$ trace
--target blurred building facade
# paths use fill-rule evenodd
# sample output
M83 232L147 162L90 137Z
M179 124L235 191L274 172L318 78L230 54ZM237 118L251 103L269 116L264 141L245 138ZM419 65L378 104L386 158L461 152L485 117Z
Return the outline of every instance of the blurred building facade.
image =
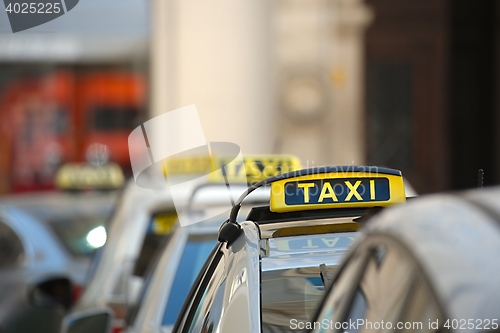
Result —
M62 164L70 162L84 162L104 158L119 163L126 171L130 169L127 142L128 133L146 118L147 89L147 58L149 42L148 5L142 1L132 0L102 2L92 0L79 3L75 9L46 24L13 34L5 11L0 11L0 140L0 193L54 189L54 175Z
M154 0L152 14L153 24L151 50L152 78L151 113L155 115L189 104L197 104L207 141L231 141L239 144L244 153L289 153L298 155L306 166L333 164L364 164L366 160L363 121L363 39L364 31L371 18L371 11L359 0L267 1L263 0L223 1L202 5L196 1L173 0L169 1Z
M486 184L500 183L500 134L496 129L500 123L500 101L499 30L500 6L496 0L482 0L471 7L468 0L275 0L224 0L204 4L194 0L111 0L104 3L94 0L88 0L58 19L21 33L11 34L4 11L0 14L0 94L20 79L42 78L46 88L51 76L66 72L76 79L93 73L122 71L140 73L148 84L144 95L151 98L143 104L144 118L135 120L134 126L147 118L190 104L196 103L207 141L229 141L239 144L244 154L267 153L289 153L299 155L305 167L329 164L374 164L401 169L420 193L475 186L478 168L484 168ZM12 153L19 149L6 131L0 131L2 143L0 158L0 191L8 191L11 181ZM3 107L2 128L12 129Z
M449 96L449 43L451 30L449 9L451 1L440 0L434 1L414 1L368 0L367 3L375 13L373 24L367 29L365 56L366 70L365 77L366 97L365 102L367 153L367 159L369 164L384 165L403 170L404 174L415 186L420 193L447 189L451 186L449 170L452 164L450 159Z
M197 104L208 141L236 141L246 153L290 153L298 155L305 166L326 165L374 164L401 169L419 191L426 193L451 187L449 129L446 123L449 101L447 89L449 25L448 1L408 1L314 0L310 1L286 0L269 3L262 1L220 1L206 8L188 1L173 0L167 2L156 0L153 20L161 29L153 28L152 53L152 77L165 84L153 84L152 113L157 114L188 104Z
M365 101L368 163L387 165L402 169L420 192L477 187L477 175L480 168L485 170L485 185L500 184L499 144L500 133L497 129L500 121L500 107L497 90L499 86L499 22L500 5L499 1L489 0L473 3L463 0L448 0L427 1L367 0L366 2L375 13L375 19L366 34L366 87L367 97Z

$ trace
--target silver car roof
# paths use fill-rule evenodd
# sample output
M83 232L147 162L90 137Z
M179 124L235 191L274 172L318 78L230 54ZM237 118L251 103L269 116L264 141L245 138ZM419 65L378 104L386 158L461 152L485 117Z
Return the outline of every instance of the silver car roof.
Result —
M118 191L98 192L80 192L76 193L62 192L55 192L49 192L18 194L0 197L0 204L5 204L19 208L46 222L50 222L53 220L65 218L68 216L80 217L101 215L106 216L112 213L118 197Z
M384 210L369 223L362 233L367 236L377 234L384 234L392 236L402 242L416 258L424 272L427 276L447 314L451 318L463 318L488 319L497 318L500 305L500 187L466 192L460 195L447 194L430 196L412 200L405 205L395 206Z

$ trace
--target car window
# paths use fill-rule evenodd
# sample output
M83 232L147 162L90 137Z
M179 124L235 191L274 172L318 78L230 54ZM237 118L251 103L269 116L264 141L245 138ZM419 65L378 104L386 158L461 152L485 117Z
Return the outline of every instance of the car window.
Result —
M262 326L262 332L293 332L299 330L312 320L318 306L324 295L324 284L321 274L320 264L323 263L318 255L324 256L323 259L330 263L338 261L351 245L354 233L348 232L344 233L296 236L270 239L269 244L269 256L262 259L263 269L261 278L262 284L261 302ZM328 283L328 275L333 275L338 269L337 265L330 264L324 267L328 273L325 278ZM272 265L274 258L281 261L290 260L289 264L279 269ZM300 257L305 261L298 261Z
M164 241L170 236L173 229L172 228L177 218L176 213L170 214L156 214L151 217L145 236L142 243L138 258L135 263L133 273L135 276L144 277L151 262L158 254Z
M261 307L262 315L262 332L291 332L290 321L292 319L302 322L310 321L319 302L322 298L324 293L324 286L320 274L319 264L318 267L307 267L282 269L262 272L262 303Z
M182 332L194 333L209 332L209 328L213 329L218 323L219 318L214 315L220 316L222 313L222 299L225 286L225 257L219 252L216 256L211 266L207 271L207 274L200 285L200 288L195 295L193 305L190 309Z
M18 236L9 226L4 223L0 221L0 268L6 268L14 266L21 262L25 255L22 243Z
M174 279L164 312L162 325L173 325L178 315L183 302L200 270L217 242L217 236L214 234L206 235L190 235L185 245L178 267L177 267Z

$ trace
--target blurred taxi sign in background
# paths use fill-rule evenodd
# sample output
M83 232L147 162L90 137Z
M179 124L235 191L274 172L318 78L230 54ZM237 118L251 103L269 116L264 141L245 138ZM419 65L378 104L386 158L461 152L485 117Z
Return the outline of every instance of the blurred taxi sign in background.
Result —
M299 169L301 164L297 157L290 155L255 155L243 156L237 145L225 143L214 143L209 154L204 155L197 149L182 153L182 157L178 155L162 160L163 174L167 181L169 189L177 205L182 200L176 200L176 191L191 184L201 184L206 183L227 185L226 194L222 198L226 203L218 206L210 213L218 215L230 209L241 193L236 193L230 188L242 184L246 185L255 183L268 177ZM184 226L196 222L183 213L183 208L176 207L180 224Z
M243 157L243 163L232 163L230 159L220 158L215 160L216 166L225 172L225 175L220 173L214 174L211 180L223 182L224 180L224 175L230 181L241 180L250 184L258 182L269 177L298 170L301 168L301 163L298 157L291 155L248 155Z
M243 160L226 157L205 157L173 158L162 161L163 172L165 176L177 176L189 174L206 174L211 173L208 181L215 182L225 182L225 178L231 182L252 183L260 181L272 176L297 170L301 168L301 162L296 156L290 155L244 155ZM221 169L222 172L212 172Z
M71 163L62 166L56 174L56 185L59 189L66 190L79 190L102 189L116 189L121 187L124 183L125 179L122 170L118 164L114 163L108 163L103 165L95 166L85 163Z
M152 233L156 235L165 235L170 234L177 220L177 213L159 213L154 215L148 229L148 233Z
M400 171L391 169L372 167L338 167L332 172L309 175L278 181L272 184L270 211L279 212L319 209L352 207L368 207L385 206L406 201L403 179Z
M173 158L167 159L162 161L162 168L164 176L175 175L198 174L205 174L211 172L213 167L212 163L211 158L203 156L198 157L180 158Z

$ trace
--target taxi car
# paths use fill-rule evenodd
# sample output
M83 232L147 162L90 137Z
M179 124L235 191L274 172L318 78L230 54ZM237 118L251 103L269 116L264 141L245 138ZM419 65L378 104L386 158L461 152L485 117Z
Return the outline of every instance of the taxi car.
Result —
M64 312L71 306L73 297L72 284L83 284L86 266L74 261L68 250L63 246L54 233L45 223L12 206L0 205L0 332L27 332L31 331L46 332L57 332ZM58 294L51 292L56 288L60 288Z
M40 224L49 233L53 235L56 242L78 268L78 273L74 272L75 292L80 295L88 281L91 263L96 251L104 245L106 240L106 230L108 226L108 221L112 214L119 195L117 191L108 192L70 193L59 192L19 194L0 197L0 205L7 209L11 208L26 213ZM33 239L37 234L28 229L22 232L29 234ZM52 247L52 243L47 243L47 247Z
M124 191L122 199L112 220L107 243L94 277L82 298L70 315L66 316L64 330L80 330L77 321L97 319L107 315L113 319L111 327L115 332L123 330L127 317L136 315L127 313L131 306L135 306L136 301L144 284L148 285L150 281L147 273L156 256L162 251L162 244L168 246L171 241L175 241L174 250L181 251L183 243L178 241L183 231L177 231L177 218L178 201L176 205L168 188L152 190L139 187L131 181ZM301 165L296 157L284 155L245 156L244 165L229 164L224 178L209 177L209 181L217 183L217 187L224 189L222 195L227 203L228 195L224 181L245 178L245 186L232 188L233 192L246 190L247 175L244 170L253 170L251 179L256 179L270 172L274 173ZM221 197L219 192L209 192L202 198L203 204L195 198L198 192L188 187L181 194L186 198L192 197L188 209L191 218L215 208ZM176 161L169 170L174 176L183 177L190 173L204 172L203 161L188 158ZM216 233L213 233L212 244L217 240ZM94 331L98 329L87 330L83 327L81 332ZM172 261L173 268L177 262ZM156 179L151 177L152 183Z
M129 319L127 332L171 332L173 326L185 299L196 277L217 241L217 237L219 228L226 218L226 215L212 217L211 210L224 203L220 198L228 194L225 184L202 186L196 190L190 203L191 207L188 212L188 218L196 220L201 222L177 229L172 235L171 239L163 251L149 278L147 288L143 289L142 296ZM262 191L254 191L241 209L247 213L252 205L263 205L269 201L269 190L262 189ZM248 187L243 185L237 186L232 185L229 191L240 194Z
M415 199L406 205L385 210L373 218L363 231L341 266L328 291L316 316L310 322L301 324L293 323L292 327L307 329L314 333L391 331L408 332L471 332L500 331L500 216L500 187L488 189L480 189L454 194L444 194Z
M0 198L0 332L59 332L62 316L78 299L86 285L93 255L96 249L105 244L107 220L111 216L118 193L114 191L107 192L67 193L62 192L30 193L5 196Z
M365 217L382 207L406 202L402 173L396 170L373 167L347 166L343 167L326 167L306 169L269 178L252 186L242 194L231 211L229 218L220 228L217 243L193 285L173 329L175 333L196 332L290 332L290 320L294 318L301 322L311 320L317 305L324 293L324 284L328 281L353 240ZM238 213L246 196L265 185L270 185L270 200L268 206L253 207L243 222L237 222Z
M152 190L139 187L131 180L125 187L110 222L106 242L93 269L94 273L87 287L82 296L70 313L64 320L70 320L75 316L80 316L104 308L109 309L113 315L114 321L112 325L115 330L120 330L123 326L128 308L134 301L142 287L148 266L161 248L162 243L170 236L177 217L174 203L171 194L167 188L163 189Z

